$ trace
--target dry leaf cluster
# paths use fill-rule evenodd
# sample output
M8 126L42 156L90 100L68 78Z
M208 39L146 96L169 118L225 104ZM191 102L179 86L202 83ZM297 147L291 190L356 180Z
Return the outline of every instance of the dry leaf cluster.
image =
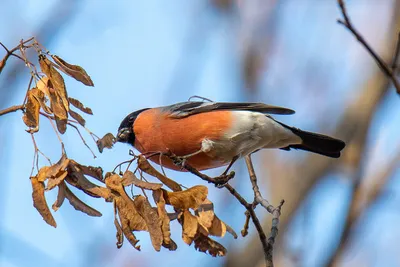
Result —
M68 63L58 56L50 54L34 37L21 43L16 47L6 52L11 53L0 63L0 72L5 65L5 60L16 51L20 52L20 57L31 71L31 77L23 104L0 112L0 116L18 110L23 112L23 121L29 128L35 150L34 162L31 175L33 205L48 224L54 227L58 226L52 213L57 211L67 199L74 208L90 216L98 217L102 215L99 211L82 201L79 196L79 190L93 198L101 198L108 202L112 202L114 207L117 247L121 248L125 237L133 247L140 251L139 240L134 236L135 231L148 231L154 249L159 252L162 246L172 251L177 249L177 245L171 238L170 222L175 221L182 226L182 240L189 245L193 244L196 249L214 256L224 256L227 250L220 244L211 238L211 236L222 237L228 232L237 238L237 234L214 213L214 204L207 198L208 192L207 186L198 185L187 189L153 168L144 156L137 156L132 153L133 159L119 164L114 170L104 176L102 168L84 165L68 158L61 137L66 131L68 126L73 127L78 133L85 146L94 154L79 131L79 127L85 129L96 143L100 153L106 148L111 148L115 142L115 137L110 132L101 139L85 127L86 121L77 111L92 115L92 110L82 104L79 100L69 97L65 82L61 72L88 86L94 86L90 77L82 67ZM60 159L54 164L38 147L34 137L40 129L39 117L48 118L62 147ZM44 193L57 188L58 192L57 197L50 209ZM35 49L38 55L38 64L31 63L24 52L31 48ZM129 196L126 192L125 187L135 187L144 194ZM126 163L129 163L124 173L115 174L115 169ZM39 155L47 159L50 164L39 168ZM159 183L148 182L144 175L158 179ZM129 169L134 161L137 167L133 173ZM37 174L32 176L36 165Z
M28 90L23 119L25 123L30 129L31 134L39 130L39 117L41 110L48 115L53 117L56 122L58 132L64 134L66 130L69 116L73 118L77 122L84 127L86 122L82 116L71 108L71 105L83 112L92 115L92 110L84 106L79 100L68 97L68 95L63 77L57 70L58 69L86 85L93 86L93 83L84 69L79 66L69 64L57 56L53 55L51 57L55 62L50 61L47 55L39 54L39 63L41 71L44 75L37 73L32 77L36 78L36 86Z
M208 191L207 187L199 185L183 190L179 184L155 170L142 155L134 159L138 162L137 169L142 172L140 180L133 172L127 170L121 175L114 173L107 173L103 180L103 170L99 167L95 167L82 165L73 160L68 159L64 153L58 162L50 166L45 166L41 168L36 176L31 177L33 193L32 194L34 205L45 221L52 226L56 228L56 223L45 198L45 192L58 188L57 198L51 207L55 212L60 208L66 198L74 208L91 216L102 216L100 212L86 204L71 191L71 186L80 190L91 197L102 198L108 202L113 202L115 215L114 223L117 231L117 247L121 248L125 237L134 248L140 250L139 242L134 235L135 231L148 231L153 246L156 251L160 251L161 246L172 251L177 249L177 244L171 239L170 222L176 220L182 227L182 240L189 245L193 243L197 250L208 253L213 256L222 256L226 255L226 249L220 244L209 237L212 236L223 237L228 231L236 238L236 233L215 215L213 203L207 197ZM125 187L134 186L143 191L143 195L136 195L131 198L126 192ZM144 180L143 172L159 179L162 183L152 183ZM105 183L105 187L92 183L89 178ZM144 190L151 191L152 200L150 200ZM163 186L173 188L173 191L165 190ZM151 206L151 201L155 202L155 207Z

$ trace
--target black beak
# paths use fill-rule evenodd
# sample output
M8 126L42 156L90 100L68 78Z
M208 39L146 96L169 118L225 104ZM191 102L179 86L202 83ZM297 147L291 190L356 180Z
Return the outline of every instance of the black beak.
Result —
M117 142L128 143L130 141L131 137L133 134L131 129L126 127L122 128L120 128L118 132L116 140Z

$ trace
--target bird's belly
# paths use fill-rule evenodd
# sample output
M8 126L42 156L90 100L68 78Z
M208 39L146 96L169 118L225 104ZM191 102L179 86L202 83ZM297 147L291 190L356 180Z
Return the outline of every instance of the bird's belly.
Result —
M222 160L228 161L237 156L242 157L262 148L280 148L298 142L298 137L294 135L291 131L263 114L257 112L243 111L233 111L234 122L231 128L226 132L224 136L217 140L204 140L202 147L210 147L208 154Z

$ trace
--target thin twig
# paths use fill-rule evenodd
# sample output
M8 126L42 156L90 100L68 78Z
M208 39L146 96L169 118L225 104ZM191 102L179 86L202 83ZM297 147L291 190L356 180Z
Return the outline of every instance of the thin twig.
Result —
M16 106L12 106L3 110L0 110L0 116L13 112L20 110L23 110L24 109L24 105L14 105Z
M78 128L78 127L71 123L67 122L68 125L72 127L76 130L85 146L87 147L92 154L93 157L96 158L96 156L92 149L90 147L86 142L79 129Z
M5 49L7 53L6 54L0 62L0 75L6 64L6 62L12 54L16 51L20 49L22 43L22 45L23 45L35 39L32 37L26 40L25 41L21 40L21 44L18 44L17 46L10 50L6 48L6 46L0 42L0 45Z
M347 12L344 0L337 0L343 16L344 20L338 20L337 22L347 28L355 37L367 50L369 53L374 59L383 72L393 83L394 87L395 87L398 94L400 94L400 84L398 80L397 80L393 71L392 70L383 60L371 47L366 41L354 27L349 18Z
M246 209L245 215L246 217L245 222L243 228L241 232L242 236L243 237L247 236L248 232L249 225L250 219L250 214Z
M257 204L261 204L268 212L272 214L274 211L275 207L270 204L266 199L262 197L257 182L257 178L254 169L251 159L250 155L249 155L245 157L245 159L248 170L254 193L254 202Z
M399 63L398 62L400 55L400 33L399 31L398 36L397 43L395 52L392 63L392 69L395 76L399 67Z

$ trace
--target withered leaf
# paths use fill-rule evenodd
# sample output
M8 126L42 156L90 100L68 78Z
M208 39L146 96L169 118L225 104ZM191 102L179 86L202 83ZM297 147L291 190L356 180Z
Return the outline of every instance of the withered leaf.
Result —
M85 120L81 115L75 112L71 109L70 108L69 113L73 119L74 118L77 122L78 121L79 124L83 126L85 126L86 121Z
M67 125L67 121L68 115L67 111L64 106L61 99L57 94L54 88L49 86L49 90L50 106L55 116L57 128L60 133L63 134L65 133ZM49 83L50 85L50 80Z
M30 89L27 94L27 102L25 106L25 111L23 116L23 120L26 125L31 128L31 132L37 132L39 129L39 114L40 106L39 101L35 98L33 93Z
M37 83L37 88L44 93L44 95L50 98L50 95L48 86L49 78L45 76L41 78Z
M116 234L116 238L117 240L116 245L118 249L122 247L123 245L123 233L122 228L119 223L116 217L114 220L114 224L116 228L117 232Z
M31 90L33 95L37 100L39 102L40 106L47 114L51 114L53 113L51 109L46 104L45 93L37 88L32 88Z
M150 190L157 190L161 188L162 186L162 184L155 183L151 183L143 181L137 178L134 174L134 173L128 170L123 174L122 182L123 186L128 186L133 184L134 185L140 188Z
M194 236L195 238L198 228L198 222L196 217L191 214L189 210L184 210L179 220L182 226L182 238L185 243L189 245L193 242Z
M227 252L226 248L219 243L208 237L200 233L198 233L194 239L195 249L196 249L202 252L207 253L207 252L212 256L214 257L219 256L225 256Z
M156 251L160 251L163 240L163 234L161 230L161 223L157 211L152 208L149 202L146 197L139 195L133 201L136 209L139 214L145 221L148 227L148 230L150 234L151 240L153 246Z
M140 244L138 247L137 244L140 241L136 239L136 238L129 226L129 222L125 217L121 217L121 215L120 214L121 226L122 230L124 235L128 240L133 247L139 251L140 251Z
M39 61L40 67L42 71L49 79L53 86L52 86L55 90L57 95L61 100L61 102L67 112L69 109L69 102L64 80L60 73L54 68L51 61L47 59L48 58L44 55L40 55L39 57Z
M188 208L196 209L203 203L207 196L208 192L207 186L197 185L183 191L174 192L170 192L163 189L164 197L166 203L175 207L179 209L190 209Z
M214 210L213 203L208 199L206 199L198 208L195 212L196 216L198 217L198 221L201 226L203 226L206 231L207 235L209 234L215 236L223 237L227 231L232 234L237 239L237 235L233 229L227 225L222 221L215 215Z
M173 191L182 191L182 189L180 185L174 181L157 171L148 161L143 155L140 155L138 161L137 160L138 166L139 170L140 169L144 172L158 179L165 185Z
M81 190L87 194L93 197L101 197L108 201L112 201L112 198L110 190L106 188L97 185L88 180L84 175L85 174L96 176L99 175L102 177L102 172L101 168L96 168L88 166L81 165L72 159L69 164L67 169L69 174L66 178L66 181L75 187ZM101 170L101 173L98 173L99 169Z
M79 164L79 166L82 171L85 175L88 175L98 180L99 181L104 182L103 179L103 171L101 167L86 166L84 165ZM75 161L74 164L77 164Z
M113 147L113 146L116 141L116 139L112 133L106 133L102 138L97 140L96 142L98 147L99 152L102 153L104 148L109 148L109 149Z
M65 188L66 186L64 181L62 181L58 186L58 193L56 201L53 203L52 208L55 212L56 211L60 208L63 203L65 199Z
M136 209L132 199L127 195L123 186L122 185L120 177L118 174L107 173L105 177L105 181L107 188L113 191L114 195L114 200L116 204L122 227L124 228L124 223L126 223L131 231L148 231L147 225L145 221L138 213Z
M103 215L100 212L93 208L89 206L78 198L77 196L73 194L67 186L65 188L65 195L67 199L68 199L70 203L75 209L83 212L91 216L99 217Z
M39 182L43 182L47 179L48 175L48 172L50 168L49 166L43 166L43 167L39 169L37 176L36 174L37 179Z
M67 167L70 161L67 157L65 153L63 153L59 161L55 164L49 167L46 173L46 178L55 178L59 172L65 170ZM41 181L40 179L39 181Z
M59 185L60 183L64 181L65 177L69 174L68 173L67 171L60 171L58 175L54 178L53 179L49 179L47 185L46 190L48 191Z
M94 84L90 77L83 68L77 65L73 65L68 63L59 57L55 55L52 55L53 60L58 64L60 68L63 72L79 81L88 86L94 86Z
M70 103L71 104L78 109L87 114L92 115L93 115L93 114L92 110L88 107L86 107L78 100L70 97L68 98Z
M40 214L45 221L45 222L54 227L58 227L51 213L46 201L44 194L44 184L43 182L39 182L36 176L35 176L30 178L31 181L33 192L32 191L33 204Z
M157 210L158 214L161 224L161 229L163 236L163 243L162 245L172 251L176 250L177 246L175 242L171 239L170 224L170 219L166 211L165 206L165 201L163 196L163 192L160 190L154 190L153 193L153 198L157 206Z

